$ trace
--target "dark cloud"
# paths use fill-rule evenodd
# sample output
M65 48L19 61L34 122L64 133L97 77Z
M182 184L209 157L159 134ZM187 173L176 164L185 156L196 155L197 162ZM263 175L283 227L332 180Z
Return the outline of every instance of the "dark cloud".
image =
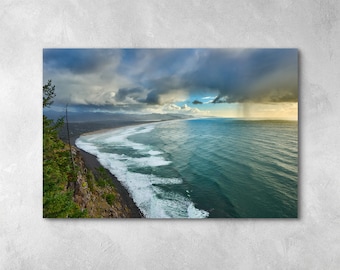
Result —
M196 50L188 49L142 49L138 50L132 49L126 49L122 51L122 60L121 64L118 69L119 74L128 74L129 77L136 81L143 82L148 85L149 81L157 80L157 79L170 77L174 75L179 75L186 61L194 56Z
M296 102L298 98L298 52L294 49L45 49L43 53L44 73L44 80L51 79L56 84L57 94L56 101L78 104L94 104L98 105L113 104L168 104L183 100L198 93L217 96L212 103L226 102L231 103Z
M138 87L134 87L136 88L123 88L119 89L115 96L115 100L118 102L128 102L132 100L142 103L145 102L145 94L146 90L142 88Z
M154 90L149 92L145 101L147 102L145 103L152 104L161 104L160 93L160 91Z
M202 102L198 100L195 100L191 103L196 104L202 104Z
M117 57L117 51L106 49L44 49L43 54L43 60L44 66L58 70L65 70L75 74L83 74L94 73L100 71L105 66L111 64L113 60Z
M151 82L152 87L156 89L151 92L150 96L153 102L160 102L158 96L177 89L186 89L188 93L192 93L202 89L217 90L219 94L213 103L222 102L296 102L298 97L298 81L297 50L289 49L267 49L257 50L253 49L241 51L239 50L218 50L208 50L207 53L198 58L194 70L188 72L178 77L174 76L162 78Z

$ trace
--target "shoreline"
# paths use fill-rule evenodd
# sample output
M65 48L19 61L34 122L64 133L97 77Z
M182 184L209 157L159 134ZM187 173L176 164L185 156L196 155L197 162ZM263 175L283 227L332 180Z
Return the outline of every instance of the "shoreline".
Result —
M83 133L78 136L74 136L70 138L70 142L72 146L79 150L79 152L83 160L84 160L85 166L95 174L96 174L96 168L103 167L98 160L97 157L79 148L75 145L75 141L82 135L87 135L103 133L110 130L115 130L115 129L138 125L149 124L157 122L163 122L161 121L149 121L151 122L132 123L128 123L125 125L118 126L110 128L106 128L98 130L91 131ZM105 170L111 178L116 190L120 195L124 204L130 209L131 213L131 218L146 218L141 211L135 203L127 190L121 183L115 175L111 173L108 169L104 168Z
M115 175L113 175L110 171L105 168L106 171L110 176L116 190L119 194L124 204L129 208L131 212L131 217L129 218L144 218L144 216L133 200L128 192L125 188L120 182ZM85 166L95 174L96 174L96 169L100 167L104 167L98 161L96 156L90 154L79 148L77 148L83 160L84 160Z
M91 127L90 123L85 132L74 134L70 137L70 141L71 145L75 147L79 152L84 161L86 167L94 173L96 174L96 168L103 167L108 174L111 178L116 190L120 195L123 203L130 209L131 213L131 218L145 218L144 214L141 211L136 204L128 191L122 184L114 174L113 174L107 169L101 165L96 156L89 153L79 148L75 145L75 141L81 136L104 133L111 130L112 131L117 129L136 126L140 126L154 123L158 123L170 121L188 120L186 119L173 119L169 120L145 121L135 122L115 123L110 127L104 127L99 129Z
M144 122L137 122L134 124L129 123L129 124L119 126L110 128L105 128L97 130L86 132L79 135L74 141L80 137L80 136L84 136L98 134L104 133L108 131L111 131L122 128L138 126L150 124L155 123L164 122L162 121L154 121L146 122L142 121Z

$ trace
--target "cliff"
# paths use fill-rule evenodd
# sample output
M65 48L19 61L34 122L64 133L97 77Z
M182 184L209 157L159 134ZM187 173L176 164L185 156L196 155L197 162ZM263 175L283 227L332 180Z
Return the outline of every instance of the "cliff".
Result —
M74 190L73 201L79 206L82 211L86 210L88 217L95 218L119 218L136 217L127 204L122 195L117 190L113 183L109 172L102 167L98 167L93 171L87 168L79 150L76 147L72 146L72 152L75 164L78 169L77 178L73 185L73 186L68 187Z

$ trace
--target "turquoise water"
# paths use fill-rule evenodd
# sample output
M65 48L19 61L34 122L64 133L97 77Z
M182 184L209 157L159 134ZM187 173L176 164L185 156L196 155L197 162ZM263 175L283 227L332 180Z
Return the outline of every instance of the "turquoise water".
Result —
M253 121L219 118L200 119L173 121L126 127L98 134L82 136L76 141L77 146L90 153L96 155L100 163L114 174L128 190L136 204L147 218L230 218L278 218L282 217L291 218L297 217L298 155L298 123L293 121Z

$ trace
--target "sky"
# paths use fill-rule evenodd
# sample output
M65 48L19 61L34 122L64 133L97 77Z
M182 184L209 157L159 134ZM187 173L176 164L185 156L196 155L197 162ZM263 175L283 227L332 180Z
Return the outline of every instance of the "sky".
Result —
M43 49L43 77L44 85L50 79L55 87L56 96L53 104L48 110L63 111L67 103L70 110L76 112L93 112L147 114L151 113L174 114L187 114L195 116L207 116L261 118L286 119L297 120L298 112L298 51L294 49Z

